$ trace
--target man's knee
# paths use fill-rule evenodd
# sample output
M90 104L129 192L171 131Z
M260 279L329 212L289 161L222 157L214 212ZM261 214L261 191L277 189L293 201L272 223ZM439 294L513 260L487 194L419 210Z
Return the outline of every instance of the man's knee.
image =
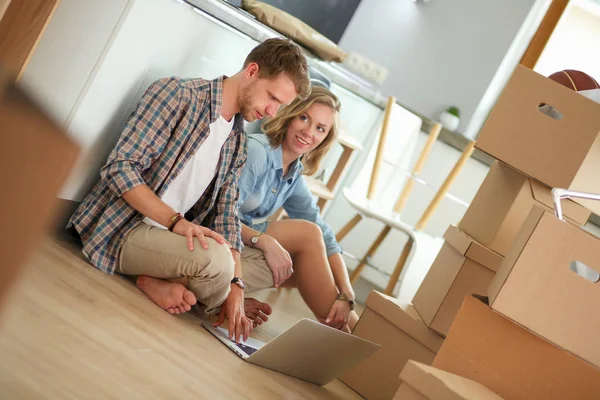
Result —
M214 239L206 238L209 246L208 251L209 262L201 273L203 277L221 281L228 284L233 279L235 263L230 248L225 244L220 244L213 240Z

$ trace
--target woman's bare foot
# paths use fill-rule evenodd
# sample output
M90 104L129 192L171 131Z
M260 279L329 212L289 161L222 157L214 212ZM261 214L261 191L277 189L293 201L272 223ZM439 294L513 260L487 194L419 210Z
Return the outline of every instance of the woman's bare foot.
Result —
M260 325L268 320L268 316L272 313L271 307L266 303L261 302L253 298L244 298L244 310L247 317L254 322L255 326Z
M190 311L191 307L196 303L196 298L193 293L180 283L177 283L142 275L137 277L136 282L136 286L142 291L157 305L171 314L178 314Z

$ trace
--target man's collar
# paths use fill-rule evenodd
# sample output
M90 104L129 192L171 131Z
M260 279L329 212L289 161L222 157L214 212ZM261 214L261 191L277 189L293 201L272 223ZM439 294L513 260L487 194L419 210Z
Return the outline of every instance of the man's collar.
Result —
M210 85L211 100L210 115L210 122L213 123L218 119L221 114L223 99L223 82L226 77L225 76L221 76L211 81L209 81Z
M223 81L229 77L224 75L210 81L209 80L211 96L210 118L210 122L213 123L221 116L221 114L223 103ZM238 133L243 131L243 119L242 114L238 113L233 116L234 120L234 124L233 128Z

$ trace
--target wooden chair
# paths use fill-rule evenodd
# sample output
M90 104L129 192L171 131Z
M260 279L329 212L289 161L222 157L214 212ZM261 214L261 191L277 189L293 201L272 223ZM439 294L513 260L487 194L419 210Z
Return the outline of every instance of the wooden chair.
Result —
M394 206L391 210L383 210L374 200L378 177L383 160L383 155L393 112L401 114L402 126L401 131L395 133L405 135L419 135L422 122L420 118L396 104L394 97L389 97L386 107L372 171L366 197L357 195L348 188L344 188L343 193L347 201L358 213L340 229L336 236L338 242L350 233L363 218L375 219L386 224L377 236L350 276L351 282L355 283L368 261L375 253L392 229L397 229L407 234L408 240L402 251L385 290L386 294L391 295L404 268L418 245L418 239L424 235L422 231L474 150L474 142L469 143L439 189L423 214L414 227L402 221L399 216L413 188L415 180L423 167L441 130L441 124L435 123L429 132L429 136Z

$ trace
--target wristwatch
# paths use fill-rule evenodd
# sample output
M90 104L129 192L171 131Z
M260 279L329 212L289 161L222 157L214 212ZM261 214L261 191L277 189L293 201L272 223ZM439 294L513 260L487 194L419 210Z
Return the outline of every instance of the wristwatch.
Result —
M342 292L337 295L336 300L346 301L349 304L351 312L355 307L355 303L354 300L350 299L345 293Z
M251 238L251 242L253 247L258 243L259 238L262 234L262 232L259 232L259 233Z
M238 285L242 290L245 290L246 286L242 278L236 277L234 277L231 281L231 282L229 283Z

